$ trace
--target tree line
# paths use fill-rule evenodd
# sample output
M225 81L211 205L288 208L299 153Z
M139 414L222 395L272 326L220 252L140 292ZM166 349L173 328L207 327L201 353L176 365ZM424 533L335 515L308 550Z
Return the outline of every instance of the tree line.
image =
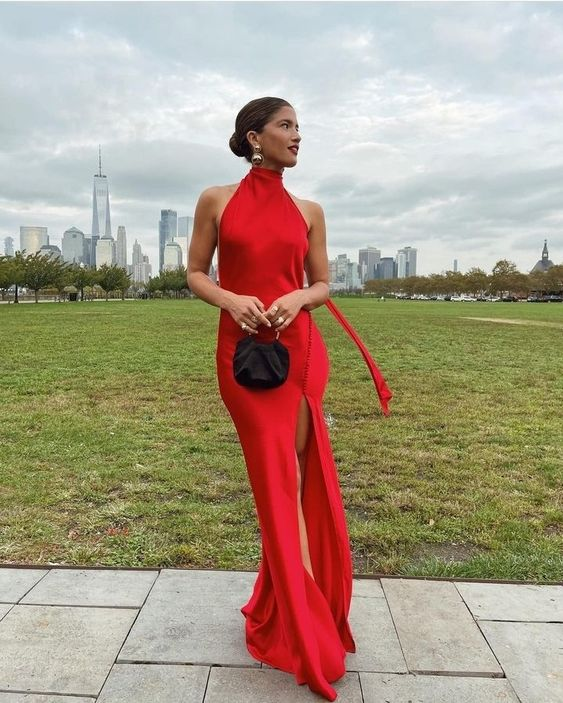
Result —
M14 302L18 302L19 291L22 287L34 291L36 303L39 299L39 293L46 290L55 291L61 299L74 293L77 299L85 300L92 296L96 286L104 292L107 301L111 293L119 293L123 299L130 288L140 288L131 281L131 275L117 265L103 265L98 268L82 266L64 261L47 254L18 252L13 256L0 256L0 292L4 301L10 288L15 287ZM188 292L186 269L182 267L176 270L162 272L159 276L152 278L143 287L148 296L167 295L177 297Z
M102 265L98 269L65 262L48 254L18 252L13 256L0 256L0 291L3 301L9 289L15 287L15 302L18 302L18 293L21 286L34 291L37 303L40 291L49 289L58 293L60 299L73 292L80 293L80 301L91 297L96 286L104 292L107 301L111 293L119 293L123 299L128 290L141 287L149 297L184 297L190 293L187 283L186 269L182 267L174 270L164 271L144 284L134 284L131 280L131 275L117 265ZM526 298L531 292L537 295L560 294L563 290L563 264L555 265L546 272L520 273L513 262L501 260L495 264L490 274L479 268L472 268L466 273L448 271L444 273L398 279L368 280L363 287L365 292L380 295L396 294L411 295L513 295Z
M480 268L473 268L465 273L450 271L440 274L431 274L427 276L415 276L399 279L369 280L364 284L364 291L379 295L395 294L414 295L456 295L489 296L493 295L504 296L528 297L532 293L539 297L551 294L559 294L563 289L563 264L555 265L546 272L537 271L527 274L521 273L513 262L504 259L497 262L489 275Z

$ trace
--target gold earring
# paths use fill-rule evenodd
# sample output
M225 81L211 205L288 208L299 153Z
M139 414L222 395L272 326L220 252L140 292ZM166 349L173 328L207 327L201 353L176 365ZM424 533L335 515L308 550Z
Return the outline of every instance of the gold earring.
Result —
M253 146L254 152L251 158L251 163L255 166L259 166L263 163L264 159L263 155L261 152L261 145L257 144Z

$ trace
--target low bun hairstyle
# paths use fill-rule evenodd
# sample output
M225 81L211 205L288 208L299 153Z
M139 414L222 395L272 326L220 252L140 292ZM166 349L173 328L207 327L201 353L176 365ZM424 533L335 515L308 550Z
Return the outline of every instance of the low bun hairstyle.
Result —
M276 112L283 107L292 107L286 100L275 97L263 97L251 101L240 110L235 121L235 131L229 141L229 146L232 152L238 157L244 157L250 163L253 150L246 137L248 131L255 131L260 133Z

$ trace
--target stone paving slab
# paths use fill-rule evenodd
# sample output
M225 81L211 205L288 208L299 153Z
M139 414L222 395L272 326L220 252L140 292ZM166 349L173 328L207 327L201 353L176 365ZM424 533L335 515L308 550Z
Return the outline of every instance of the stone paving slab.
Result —
M137 614L137 610L23 605L15 605L0 623L0 691L8 690L50 693L65 693L76 696L87 695L94 696L98 694Z
M299 686L292 674L272 669L261 669L213 667L210 674L206 695L203 703L309 703L326 700L320 696L312 693L306 684ZM347 673L338 681L332 684L338 694L337 703L362 703L362 696L357 673Z
M13 604L0 604L0 620L9 612L12 607L14 607Z
M528 623L480 621L479 625L493 649L515 691L522 703L561 703L563 699L563 624L555 623Z
M119 663L140 662L201 664L199 665L254 666L259 667L259 663L251 657L246 648L244 632L244 617L240 611L241 607L250 597L256 576L255 572L189 571L166 569L161 572L118 658Z
M382 578L381 582L387 599L409 671L413 673L437 674L444 673L484 676L502 676L503 672L474 620L453 583L449 582Z
M555 585L509 584L456 582L455 584L463 599L476 619L518 621L563 622L563 586Z
M49 569L30 569L8 568L0 568L0 603L16 603L36 584L45 576L49 573Z
M152 586L159 575L159 571L111 570L95 570L53 569L34 587L28 593L20 602L26 604L116 607L126 607L141 608Z
M116 664L112 669L99 697L96 703L202 703L209 674L209 667L180 665L138 664Z
M348 653L346 657L346 669L352 671L407 672L406 664L381 584L378 580L370 580L358 581L354 580L352 600L350 615L350 625L357 647L357 653Z
M0 703L93 703L93 699L89 697L62 696L46 694L6 693L0 692Z
M360 678L363 695L363 703L519 703L517 697L506 679L446 676L361 673Z

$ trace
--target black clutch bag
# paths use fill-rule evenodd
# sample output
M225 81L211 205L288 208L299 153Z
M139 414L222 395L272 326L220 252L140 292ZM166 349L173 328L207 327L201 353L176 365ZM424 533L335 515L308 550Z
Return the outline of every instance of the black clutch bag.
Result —
M249 335L237 343L233 360L234 379L242 386L260 389L274 388L283 384L287 379L289 368L289 353L286 347L276 338L272 343L258 343Z

